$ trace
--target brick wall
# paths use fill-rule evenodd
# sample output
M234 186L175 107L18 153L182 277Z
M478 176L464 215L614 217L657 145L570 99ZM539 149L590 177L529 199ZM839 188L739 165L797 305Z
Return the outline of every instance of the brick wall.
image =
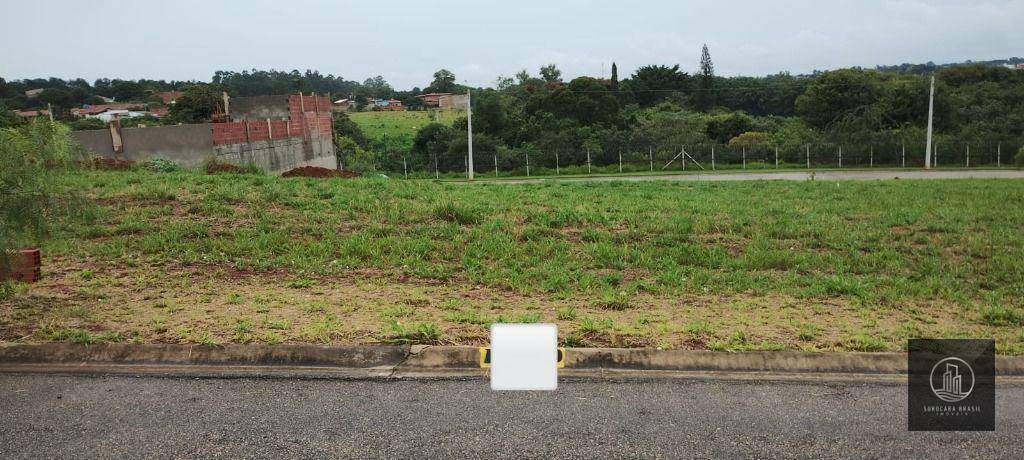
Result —
M308 137L333 138L332 128L331 105L330 99L324 96L304 95L295 94L287 97L287 106L288 120L270 120L269 127L266 120L248 120L223 123L214 123L213 128L213 141L215 145L225 145L290 137Z

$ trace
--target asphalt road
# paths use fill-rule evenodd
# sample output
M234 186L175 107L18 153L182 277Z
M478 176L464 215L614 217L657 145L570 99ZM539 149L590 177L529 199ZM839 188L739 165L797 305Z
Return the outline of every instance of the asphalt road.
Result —
M1002 386L997 393L997 432L982 433L906 432L904 386L889 384L826 384L668 380L637 382L562 381L556 393L498 393L490 391L486 381L349 381L327 380L193 379L138 377L106 377L0 374L0 458L159 458L163 457L280 458L689 458L844 457L867 458L1021 458L1020 436L1024 433L1024 386Z
M859 170L845 171L834 170L806 171L782 171L742 172L734 170L722 172L678 173L674 174L625 176L607 175L584 177L572 177L560 178L548 176L536 179L479 180L475 183L512 184L526 184L556 181L727 181L772 180L804 181L813 179L822 181L867 180L882 180L905 179L913 180L926 179L934 180L945 179L1024 179L1024 170L937 170L927 171L919 169L891 170ZM452 183L469 183L464 181Z

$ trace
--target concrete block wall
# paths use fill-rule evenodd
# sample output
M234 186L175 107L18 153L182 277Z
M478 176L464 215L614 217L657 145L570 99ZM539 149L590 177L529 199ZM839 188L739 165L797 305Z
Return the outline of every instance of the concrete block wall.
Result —
M232 119L236 119L237 101L242 99L240 119L232 122L123 129L124 154L114 154L109 129L72 132L72 137L95 155L121 158L138 161L156 157L169 159L185 167L198 167L211 158L238 164L255 164L272 173L280 173L299 166L316 165L333 168L336 164L332 135L332 123L329 97L296 94L287 96L267 96L231 99ZM248 119L244 117L283 114L287 119L267 117Z
M280 173L296 167L311 165L334 168L336 164L333 142L324 138L319 138L307 140L300 137L290 137L280 139L255 141L239 144L219 145L214 148L218 160L243 165L256 165L269 172Z

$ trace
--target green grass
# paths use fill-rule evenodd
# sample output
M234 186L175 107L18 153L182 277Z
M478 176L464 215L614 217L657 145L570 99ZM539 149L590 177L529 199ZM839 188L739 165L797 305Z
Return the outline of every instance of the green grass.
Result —
M729 349L793 348L855 350L895 349L900 341L918 334L996 336L1002 353L1024 353L1020 329L1024 297L1024 181L986 180L840 182L618 182L463 185L430 181L281 179L270 176L129 172L84 172L62 180L100 203L97 219L61 229L43 248L52 282L0 302L0 337L89 342L97 338L78 332L114 328L128 338L132 329L145 329L147 341L217 342L274 340L343 343L479 343L494 320L557 321L567 337L592 344L649 343ZM636 323L640 315L669 318L659 324ZM268 314L288 326L268 328ZM133 314L110 309L107 305L129 305ZM68 325L42 332L40 323Z
M425 125L435 122L451 126L455 119L465 115L464 111L448 110L440 111L420 111L386 112L382 111L356 112L349 113L349 117L360 127L369 139L382 142L386 136L389 147L405 150L410 147L417 131Z

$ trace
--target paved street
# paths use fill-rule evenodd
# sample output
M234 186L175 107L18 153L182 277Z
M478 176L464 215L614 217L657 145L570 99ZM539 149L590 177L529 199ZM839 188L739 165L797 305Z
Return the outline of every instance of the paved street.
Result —
M720 172L707 171L696 173L683 173L656 175L642 175L628 176L602 175L586 177L572 177L560 178L548 176L542 178L528 179L489 180L484 176L476 183L515 184L540 183L554 181L710 181L782 180L803 181L811 179L825 181L859 180L926 179L936 180L941 179L1024 179L1024 170L937 170L927 171L919 169L904 169L900 170L859 170L841 171L837 170L785 171L774 172L769 170L745 172L735 170Z
M0 375L0 458L248 457L269 458L322 457L372 458L673 457L823 457L1020 458L1020 436L1024 431L1024 386L1001 387L997 395L997 433L912 433L905 431L905 388L892 384L850 385L668 380L640 382L563 381L554 393L491 393L486 381L379 381L211 379L37 375Z

